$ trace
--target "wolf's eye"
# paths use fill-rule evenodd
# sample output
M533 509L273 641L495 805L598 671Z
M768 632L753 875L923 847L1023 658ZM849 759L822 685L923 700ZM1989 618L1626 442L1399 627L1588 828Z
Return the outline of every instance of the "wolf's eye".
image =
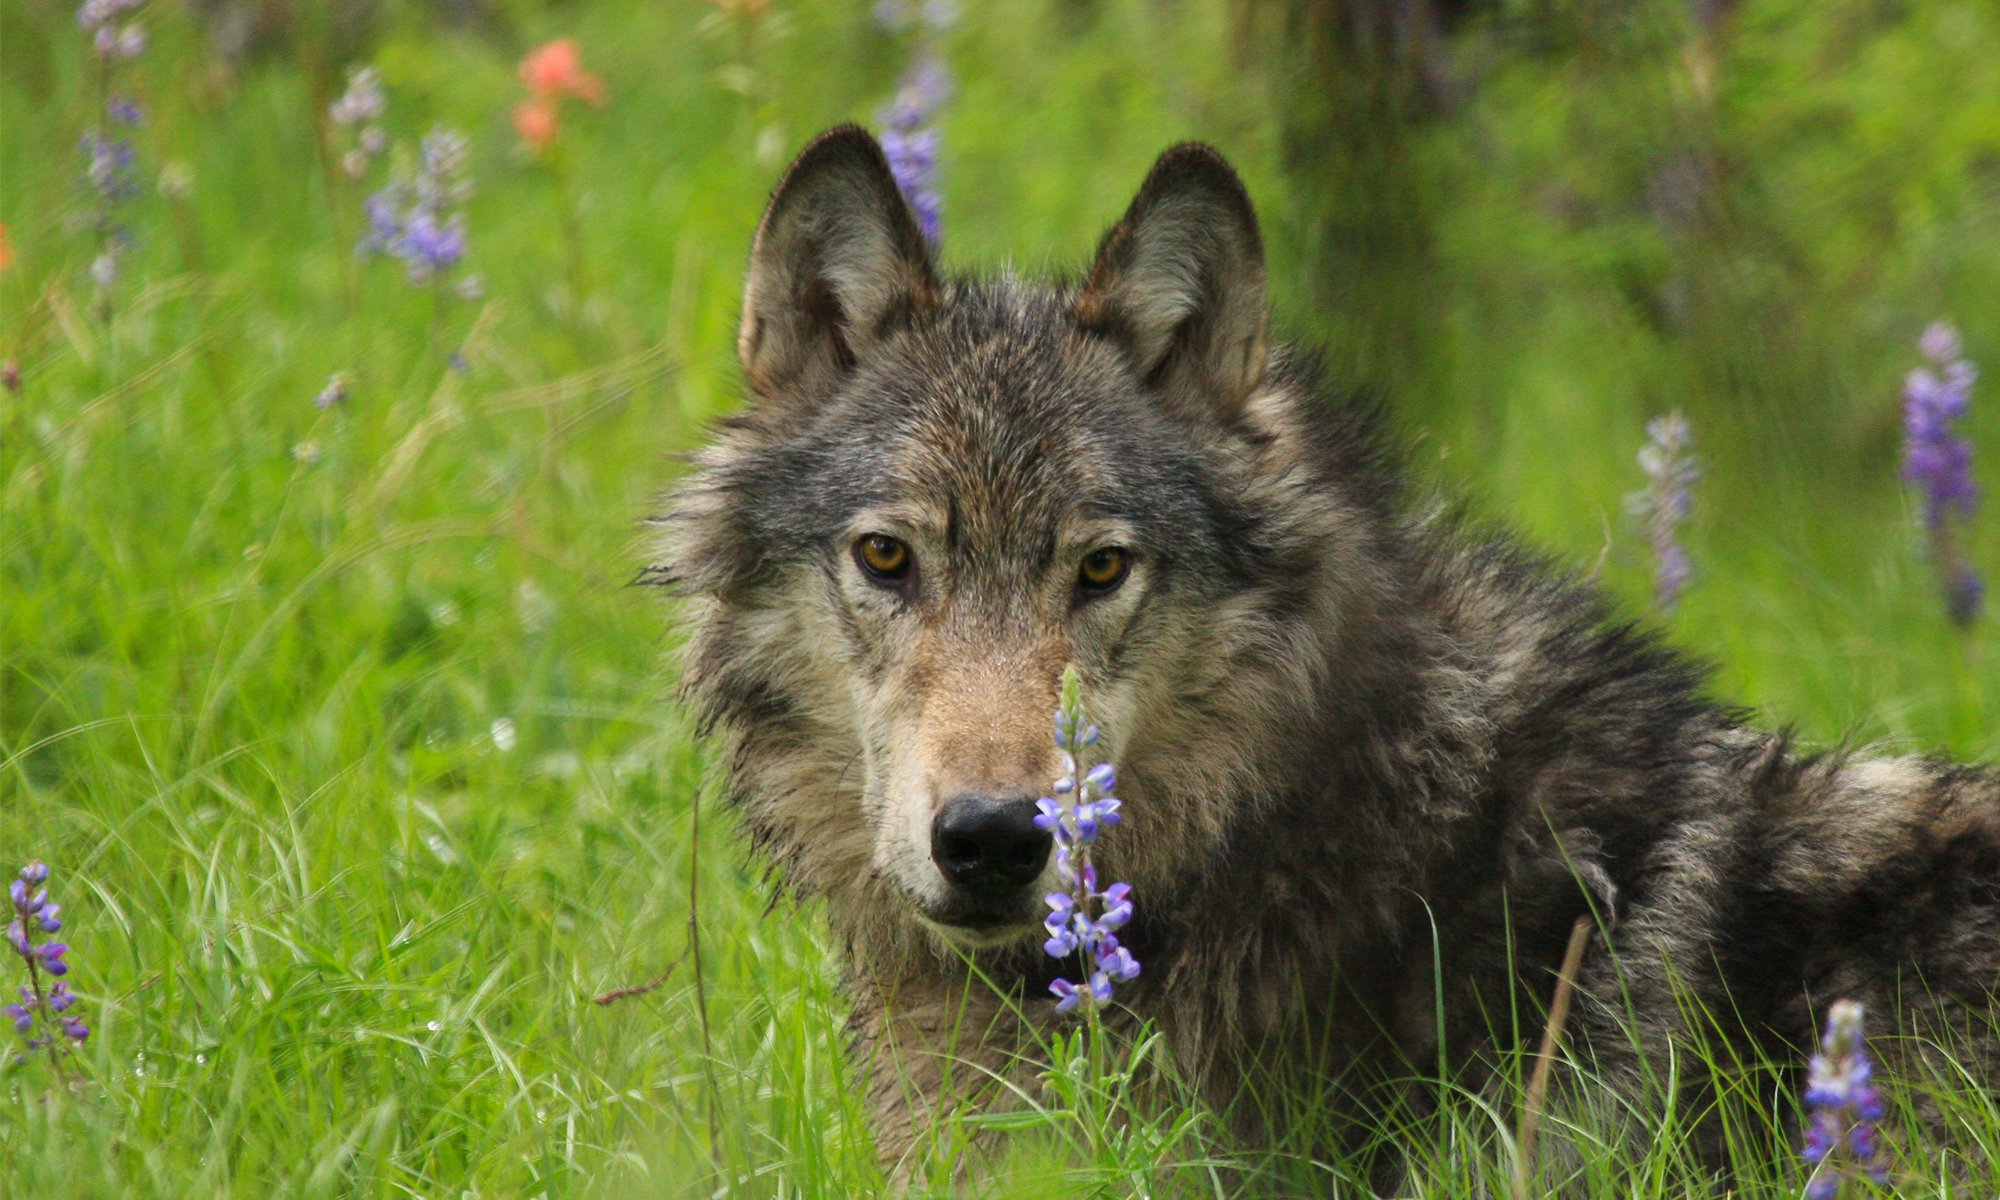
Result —
M1078 586L1087 593L1103 594L1112 590L1122 583L1129 570L1131 556L1124 548L1112 546L1100 548L1085 556L1079 568Z
M901 581L908 573L911 563L911 554L906 544L894 538L880 534L868 534L857 540L854 550L855 559L865 574L878 581L889 582Z

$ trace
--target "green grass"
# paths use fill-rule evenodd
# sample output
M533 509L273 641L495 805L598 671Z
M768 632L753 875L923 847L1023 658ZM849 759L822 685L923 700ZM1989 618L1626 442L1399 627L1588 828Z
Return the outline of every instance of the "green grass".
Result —
M366 55L382 69L403 153L437 119L474 137L473 258L487 298L438 306L387 262L354 262L358 194L320 171L314 117L339 75L312 35L229 67L176 9L158 3L133 85L152 110L136 139L145 183L171 162L194 182L178 202L145 187L128 208L136 240L108 322L93 314L74 148L92 108L85 56L66 1L22 0L0 14L0 211L16 261L0 275L0 356L20 363L22 390L0 393L0 863L50 861L93 1036L62 1083L40 1061L0 1074L0 1194L140 1197L862 1195L882 1186L842 1058L842 1006L819 914L784 907L712 805L699 832L704 1005L685 964L655 993L601 1009L592 995L649 978L681 952L708 753L671 697L674 631L656 594L626 586L645 557L641 522L708 420L734 405L733 326L747 238L782 160L819 127L873 115L908 51L868 25L865 3L776 3L757 27L697 3L512 6L478 36L391 6ZM1944 622L1895 471L1895 389L1930 318L1958 319L1975 360L2000 363L2000 228L1992 201L2000 152L2000 18L1969 5L1745 2L1726 34L1697 45L1670 5L1633 7L1650 21L1505 5L1461 43L1471 87L1454 111L1403 131L1401 166L1427 198L1421 255L1377 267L1421 286L1377 294L1327 265L1328 211L1287 129L1303 80L1267 8L999 0L971 5L947 46L960 86L945 119L948 262L978 269L1076 267L1162 145L1194 135L1224 146L1262 201L1282 322L1328 344L1340 372L1389 390L1423 469L1645 608L1644 546L1621 512L1645 418L1672 406L1694 415L1708 472L1690 539L1705 577L1666 625L1675 641L1719 664L1718 691L1809 736L1995 756L2000 676L1986 660L1991 618L1964 632ZM1200 1113L1118 1124L1086 1079L1051 1092L1052 1116L997 1163L992 1195L1135 1194L1177 1172L1194 1195L1247 1188L1269 1164L1223 1166ZM569 113L569 183L584 255L572 271L552 177L512 149L513 63L525 47L574 35L612 92L605 109ZM1512 1097L1459 1097L1440 1118L1389 1125L1441 1197L1502 1179ZM1582 1156L1606 1195L1680 1195L1688 1170L1669 1126L1636 1160L1607 1145ZM1645 199L1654 164L1696 150L1713 156L1712 214L1693 229L1656 218ZM1783 1148L1745 1128L1746 1196L1789 1188ZM1997 1146L1992 1100L1947 1079L1940 1089ZM1990 482L2000 410L1984 399L1969 425ZM353 374L349 401L327 412L310 402L333 371ZM1974 530L1974 560L2000 571L2000 524Z

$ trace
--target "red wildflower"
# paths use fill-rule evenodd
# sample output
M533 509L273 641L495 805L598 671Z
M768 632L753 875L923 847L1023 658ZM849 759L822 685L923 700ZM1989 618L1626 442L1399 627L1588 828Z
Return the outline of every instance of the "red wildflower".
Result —
M529 147L538 152L547 149L555 140L558 130L558 113L553 103L538 98L520 102L512 109L512 118L518 134Z
M537 100L550 104L562 94L572 95L593 105L603 104L603 84L599 78L581 68L580 50L573 39L561 38L540 47L521 62L519 73L523 83Z

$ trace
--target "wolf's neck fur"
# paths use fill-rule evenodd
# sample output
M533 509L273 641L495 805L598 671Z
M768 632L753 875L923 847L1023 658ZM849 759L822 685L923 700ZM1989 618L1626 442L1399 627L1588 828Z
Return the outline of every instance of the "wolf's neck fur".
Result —
M1192 785L1223 832L1198 874L1154 880L1134 938L1149 975L1133 1002L1199 1047L1289 1042L1304 1015L1323 1054L1346 1063L1374 1042L1423 1055L1434 1045L1438 961L1458 1014L1506 1000L1515 978L1545 978L1575 917L1594 908L1610 921L1650 838L1676 816L1684 746L1755 741L1699 695L1700 672L1633 625L1614 623L1595 590L1498 535L1473 531L1436 509L1411 513L1377 473L1389 459L1365 410L1317 410L1309 374L1282 367L1251 409L1265 436L1242 456L1241 491L1250 504L1270 503L1264 527L1288 530L1313 577L1266 584L1223 631L1202 691L1179 690L1170 713L1153 713L1126 769L1147 786ZM1619 829L1623 844L1606 844L1602 830Z

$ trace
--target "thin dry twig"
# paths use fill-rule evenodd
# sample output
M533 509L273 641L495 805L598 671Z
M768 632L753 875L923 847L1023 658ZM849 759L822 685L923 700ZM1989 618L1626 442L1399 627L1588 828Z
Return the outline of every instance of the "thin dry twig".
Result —
M1577 918L1573 926L1559 974L1537 1059L1524 1102L1516 1143L1513 1177L1514 1200L1527 1200L1534 1145L1544 1113L1548 1081L1557 1046L1567 1021L1574 989L1584 953L1596 922L1587 913Z
M694 946L691 941L657 976L642 984L623 987L608 991L593 998L593 1003L600 1006L608 1006L622 1000L652 992L664 985L676 969L690 956Z

